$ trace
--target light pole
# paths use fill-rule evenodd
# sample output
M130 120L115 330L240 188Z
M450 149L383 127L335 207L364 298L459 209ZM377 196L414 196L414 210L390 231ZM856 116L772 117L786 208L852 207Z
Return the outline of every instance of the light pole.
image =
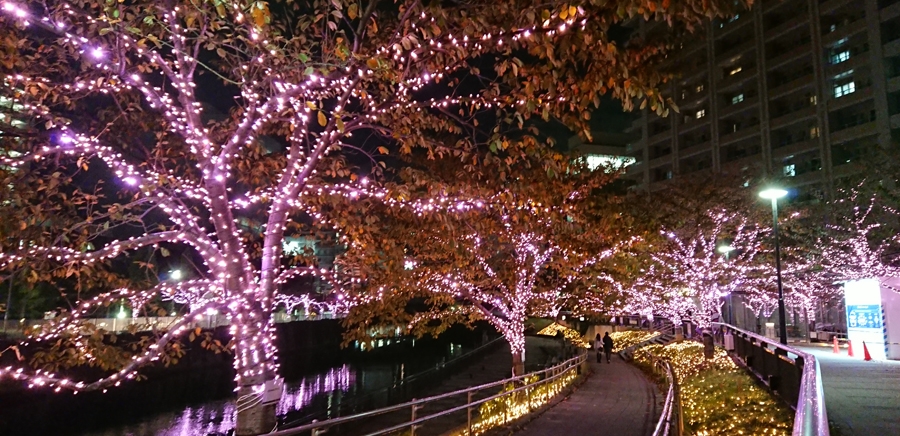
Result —
M732 294L728 293L730 294L724 297L725 301L728 311L728 323L734 326L735 324L733 314L733 307ZM736 249L731 245L727 243L717 247L717 251L722 254L724 254L726 262L730 259L730 253Z
M760 192L759 197L771 200L773 215L773 226L776 264L776 274L778 294L779 332L781 344L787 345L786 315L785 310L781 272L779 234L778 235L777 200L787 195L787 190L776 188L770 188Z

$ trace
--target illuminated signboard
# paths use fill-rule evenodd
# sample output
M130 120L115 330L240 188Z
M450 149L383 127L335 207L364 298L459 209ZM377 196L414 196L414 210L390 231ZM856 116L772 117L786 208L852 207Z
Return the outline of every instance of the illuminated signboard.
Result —
M874 359L886 359L884 344L885 335L883 321L880 282L875 279L864 279L855 281L844 282L844 291L849 341L852 341L856 357L864 357L862 342L865 342L869 352Z

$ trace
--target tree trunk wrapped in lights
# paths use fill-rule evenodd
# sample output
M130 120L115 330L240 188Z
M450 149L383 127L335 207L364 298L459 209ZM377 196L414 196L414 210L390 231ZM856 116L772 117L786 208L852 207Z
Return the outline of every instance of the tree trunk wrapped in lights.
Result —
M309 232L300 222L331 227L310 210L309 198L335 191L350 199L362 194L347 154L367 158L376 176L385 165L380 154L410 155L418 147L430 157L446 155L477 163L485 153L511 162L541 146L533 136L519 134L530 116L555 117L588 137L589 106L599 104L601 94L610 93L630 108L637 101L663 115L670 104L655 88L668 79L653 68L674 45L661 41L619 46L606 35L609 26L638 14L677 23L690 30L711 15L733 11L733 1L691 1L660 5L639 0L618 4L509 2L442 6L410 1L388 4L344 0L297 2L220 1L50 2L43 4L3 0L3 96L12 103L3 107L3 190L0 206L18 234L4 233L0 268L28 268L33 282L59 282L72 307L36 338L44 342L75 331L98 307L139 297L145 304L134 312L161 311L154 301L177 284L160 283L154 272L139 284L117 279L115 263L151 252L149 266L174 249L196 262L203 303L190 307L167 331L155 332L155 341L97 381L72 381L55 372L0 370L0 375L58 389L104 389L136 376L138 367L169 355L169 346L193 327L193 318L211 309L231 317L238 389L252 396L277 373L271 321L276 296L294 268L309 269L311 259L284 254L285 237ZM241 435L270 430L252 405L238 419ZM65 339L77 351L70 365L94 363L75 333ZM487 111L501 120L503 129L479 129L476 117ZM478 83L469 94L458 87L471 77ZM494 72L482 73L484 58L494 58ZM136 285L137 290L98 291L117 289L120 284ZM517 131L514 143L503 134L511 128ZM528 52L527 62L516 56Z

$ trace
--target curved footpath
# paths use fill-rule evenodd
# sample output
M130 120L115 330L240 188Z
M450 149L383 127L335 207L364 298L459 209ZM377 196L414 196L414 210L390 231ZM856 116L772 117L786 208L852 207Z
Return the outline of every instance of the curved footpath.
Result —
M652 435L661 411L661 403L664 399L657 386L648 380L642 371L614 355L610 363L596 363L595 354L591 353L590 357L592 373L586 381L570 396L525 425L515 435L520 436L593 435L638 436Z

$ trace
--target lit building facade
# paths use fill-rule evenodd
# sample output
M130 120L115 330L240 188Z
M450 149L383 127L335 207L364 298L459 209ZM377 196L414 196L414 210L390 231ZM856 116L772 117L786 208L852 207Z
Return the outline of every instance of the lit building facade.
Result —
M826 198L833 192L834 181L853 172L850 163L866 149L900 140L900 0L763 0L732 18L715 21L699 31L662 66L681 72L678 79L666 84L662 94L673 99L681 110L663 118L646 109L627 131L639 138L628 145L627 154L635 159L625 175L640 189L654 189L679 176L709 171L754 169L757 173L783 177L785 184L794 187L798 201ZM636 30L645 36L671 31L665 23L640 23Z

